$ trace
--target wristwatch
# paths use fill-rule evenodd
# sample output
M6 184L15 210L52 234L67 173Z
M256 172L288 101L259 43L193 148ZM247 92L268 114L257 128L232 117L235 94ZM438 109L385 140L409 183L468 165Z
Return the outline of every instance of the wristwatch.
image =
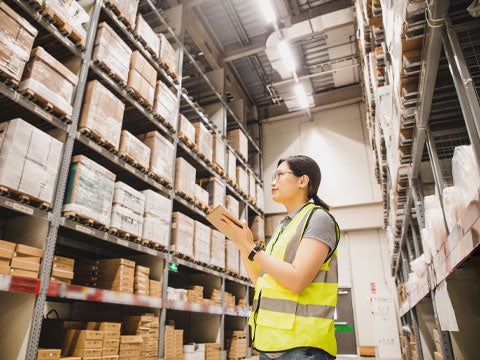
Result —
M255 245L254 247L248 256L248 258L250 261L254 261L254 258L257 253L261 250L261 247L259 245Z

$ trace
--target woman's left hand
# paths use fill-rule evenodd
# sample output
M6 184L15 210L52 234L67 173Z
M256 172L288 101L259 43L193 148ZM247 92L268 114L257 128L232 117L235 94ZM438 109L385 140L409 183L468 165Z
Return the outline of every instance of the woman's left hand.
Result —
M230 231L231 235L229 238L239 249L241 251L248 254L254 246L253 237L251 230L250 230L246 221L242 221L243 227L240 227L223 214L221 220L224 224Z

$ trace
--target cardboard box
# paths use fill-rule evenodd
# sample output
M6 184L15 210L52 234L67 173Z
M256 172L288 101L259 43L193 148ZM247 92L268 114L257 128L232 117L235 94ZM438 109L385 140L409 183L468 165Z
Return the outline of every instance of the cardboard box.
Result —
M143 229L143 216L140 215L127 208L117 204L113 204L112 208L110 226L111 229L117 229L127 233L132 236L140 238L142 237Z
M170 73L177 74L177 68L178 70L177 61L177 54L175 50L169 42L164 34L160 33L158 35L160 40L160 44L159 55L160 62L165 63Z
M149 282L149 290L150 294L148 294L152 297L156 297L161 298L162 296L162 283L163 282L150 279Z
M118 332L118 338L114 339L104 339L103 346L105 348L114 348L118 350L120 345L120 332Z
M148 105L153 106L157 77L157 73L155 69L143 56L139 50L137 50L132 53L128 78L127 85L132 88L146 101Z
M235 150L245 159L243 160L248 160L248 139L241 129L235 129L237 130L232 130L227 133L227 138L230 143Z
M154 131L138 136L150 150L149 171L171 184L173 179L173 172L175 153L175 148L173 144L164 137L158 131Z
M56 255L54 255L53 262L58 265L61 264L62 264L69 266L72 270L73 268L75 263L75 259L63 257Z
M37 256L28 255L15 252L13 252L12 260L14 258L20 261L34 263L39 264L41 260L41 257Z
M86 29L90 20L90 16L78 2L76 1L50 0L44 0L44 5L47 9L51 9L60 23L66 23L66 28L70 27L75 36L75 40L84 46L86 42Z
M198 261L206 264L210 264L210 247L211 247L210 243L211 231L210 227L198 221L194 221L194 259Z
M15 253L34 257L43 257L44 251L45 250L34 247L22 244L16 244L15 251Z
M236 156L234 152L228 148L227 153L227 177L235 183L237 182L236 167Z
M103 356L107 356L118 355L119 353L119 349L117 348L113 348L109 347L111 348L103 348L102 351L102 358Z
M178 191L184 193L189 196L193 199L195 196L195 189L196 169L182 157L176 158L175 187L175 191Z
M177 97L169 88L166 84L161 81L157 81L156 86L154 100L153 112L160 115L164 119L165 119L170 126L177 132L178 127L179 117L177 116L179 108L179 103Z
M179 117L179 135L183 136L188 139L189 143L195 143L195 134L196 130L195 127L184 115L180 114Z
M73 156L72 163L70 168L69 181L64 202L63 212L72 212L94 220L104 225L109 226L110 222L111 210L114 190L115 174L84 156L82 155Z
M132 52L131 50L120 37L105 21L99 24L93 52L92 59L100 62L110 69L111 72L121 81L126 84L128 79L130 60ZM134 3L135 1L130 2Z
M156 216L147 213L144 217L143 222L142 239L148 240L159 244L167 248L169 244L170 230L170 224L164 220ZM167 213L171 214L171 211Z
M240 254L238 249L235 245L228 241L225 245L225 268L226 270L236 274L239 274L239 268Z
M30 60L27 64L23 79L19 85L19 91L32 90L36 96L42 98L56 108L62 113L68 115L72 116L72 104L74 92L78 81L78 77L41 47L37 47L32 51Z
M239 218L240 216L240 203L234 196L230 195L226 195L226 206L227 210L229 210L235 218Z
M191 257L193 258L194 254L193 252L194 242L194 220L187 216L179 212L173 212L172 215L171 238L171 244L174 251Z
M40 269L40 265L39 263L23 261L19 259L14 257L15 258L12 258L10 263L10 267L14 269L25 270L36 272L38 273L39 269Z
M81 114L79 121L79 129L87 128L93 135L110 145L117 151L119 147L125 104L97 80L93 80L87 83L85 96Z
M210 260L210 264L217 266L224 270L225 267L225 236L220 232L216 230L211 230L211 241Z
M139 1L140 0L108 0L120 13L120 17L124 19L132 28L135 28L136 22L136 17Z
M359 346L359 354L362 356L376 356L376 347L374 346Z
M226 170L226 150L225 143L221 136L217 134L213 134L213 150L212 159L213 163L217 164L222 170Z
M3 240L0 240L0 249L3 249L12 250L12 254L17 244L16 243Z
M210 162L212 162L213 156L213 136L203 123L197 122L193 124L195 128L195 142L198 147L198 151L205 156L206 159Z
M117 204L129 209L139 215L143 215L144 211L145 203L145 196L141 192L136 190L130 186L120 181L117 181L114 186L113 204Z
M249 190L249 177L247 172L242 167L238 166L237 165L236 172L237 183L240 189L244 194L248 194Z
M2 264L4 263L0 264L0 274L6 275L10 275L10 268L8 264Z
M138 13L136 18L135 27L135 33L140 37L141 41L145 48L149 49L153 53L156 58L158 58L160 44L160 40L150 26L144 19L140 13Z
M18 276L30 278L38 278L38 271L33 271L20 269L10 268L10 275L14 276Z
M0 246L0 258L3 259L9 260L13 257L14 251L11 249L1 248Z
M53 194L57 177L61 156L63 146L61 142L21 119L17 118L0 124L0 184L5 186L13 190L33 197L33 198L50 204L53 199Z
M18 14L4 2L0 2L0 73L4 73L16 81L20 81L26 64L29 59L34 40L39 32L30 23Z
M60 359L61 353L61 349L43 349L39 348L37 351L37 360L55 360Z
M209 201L209 195L208 191L204 190L201 186L197 185L195 185L195 199L206 205L208 205Z
M122 154L126 156L143 168L148 169L150 161L150 148L147 146L139 139L124 129L121 133L121 137L119 151Z
M220 205L224 206L225 202L226 185L219 178L215 177L201 179L200 184L209 194L209 200L208 204L213 207Z

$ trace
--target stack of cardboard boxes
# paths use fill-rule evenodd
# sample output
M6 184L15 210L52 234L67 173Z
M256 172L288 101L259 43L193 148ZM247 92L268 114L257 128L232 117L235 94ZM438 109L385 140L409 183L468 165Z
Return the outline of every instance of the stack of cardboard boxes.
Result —
M122 182L117 181L114 186L114 192L110 228L125 232L134 237L141 238L143 229L143 216L145 204L145 198L143 194Z
M187 301L191 303L205 303L203 295L204 289L202 286L195 285L187 289Z
M124 258L119 258L115 259L98 260L98 267L97 286L100 288L127 293L134 294L134 288L135 262Z
M210 264L218 267L221 269L225 269L225 236L221 232L211 229L211 236L210 259Z
M227 242L225 246L225 269L229 272L233 273L234 274L239 274L239 266L240 256L238 248L232 243L231 242Z
M202 122L197 122L193 124L195 128L195 143L197 144L199 153L203 156L206 161L210 163L212 162L213 154L213 137L210 132Z
M162 179L172 185L173 175L173 170L175 154L175 149L174 145L157 131L152 131L139 136L139 137L150 150L150 160L148 170L154 175Z
M227 154L227 177L230 182L234 184L238 183L237 182L236 161L237 161L235 153L229 148L228 147Z
M159 60L162 64L165 64L168 73L175 77L177 76L177 53L173 47L168 41L164 34L161 33L158 35L160 39Z
M142 142L142 141L126 130L121 131L121 136L119 149L119 153L132 163L136 165L141 168L148 170L150 162L150 148Z
M195 142L195 135L196 131L195 127L184 115L180 114L179 117L179 129L178 134L181 139L189 145L194 145L194 147L198 152L198 147Z
M135 266L134 289L134 294L139 295L143 295L148 296L149 294L149 290L150 286L149 278L150 268L138 265Z
M154 99L156 83L158 74L154 67L144 58L140 51L136 50L131 54L130 69L127 84L133 90L137 97L140 97L147 105L152 107L154 104Z
M0 274L8 275L10 272L10 262L14 252L16 244L15 243L2 240L0 240Z
M194 254L193 247L194 249L194 220L182 213L178 212L174 212L172 215L172 221L171 242L172 250L177 253L193 258Z
M95 330L87 330L67 329L64 336L62 350L62 354L68 356L72 356L86 358L101 358L103 346L104 332Z
M139 39L139 40L155 59L158 58L159 49L160 45L160 40L150 26L144 19L140 13L138 13L136 19L135 28L135 32Z
M210 227L198 221L194 221L194 259L202 263L209 264L210 260L210 253L211 249L210 245L211 229Z
M142 360L142 348L143 340L142 335L121 335L120 340L119 359L130 360Z
M246 136L241 129L235 129L237 130L232 130L227 133L227 138L230 143L232 146L245 161L248 161L248 140Z
M151 279L149 281L149 296L158 298L162 298L162 283L163 282Z
M74 266L75 260L70 258L63 257L55 255L53 260L53 264L51 276L50 280L53 281L63 283L70 284L74 276Z
M142 339L140 358L142 360L153 360L158 358L158 347L159 325L159 318L152 314L145 314L138 316L124 316L122 319L123 327L123 331L125 334L136 335L140 335Z
M108 4L114 8L114 12L119 15L119 16L126 24L126 25L132 27L130 28L135 28L135 24L137 11L139 2L139 0L108 0Z
M239 187L241 192L243 192L243 194L248 195L249 191L249 177L247 172L242 167L238 166L237 165L236 171L236 175L237 183Z
M225 183L220 180L220 179L216 177L207 178L201 179L200 185L209 193L209 205L214 208L219 205L225 205L225 197L226 187Z
M41 258L43 257L44 253L43 249L38 248L21 244L16 244L10 263L10 274L12 275L25 277L32 278L38 278L39 271L40 267Z
M164 356L166 360L183 360L183 329L177 329L172 325L167 325L165 328L165 339L164 352Z
M247 345L247 339L245 331L234 331L226 335L226 342L228 351L227 354L227 359L240 359L246 357Z
M170 227L172 204L172 200L165 197L151 190L145 190L142 192L145 197L144 224L142 238L167 248L169 244Z
M195 189L196 169L187 161L184 158L180 157L176 159L175 178L175 191L182 193L189 197L193 200L195 196Z
M179 117L177 116L179 104L176 96L168 87L168 86L161 81L157 81L155 92L153 112L159 115L170 124L171 128L176 131L178 127Z
M49 349L39 348L37 351L37 360L57 360L61 359L61 349Z
M226 169L226 159L225 144L221 136L217 134L213 134L213 149L212 162L216 165L222 170L220 171L225 171Z
M205 360L220 360L221 358L221 344L219 343L206 343L205 346Z

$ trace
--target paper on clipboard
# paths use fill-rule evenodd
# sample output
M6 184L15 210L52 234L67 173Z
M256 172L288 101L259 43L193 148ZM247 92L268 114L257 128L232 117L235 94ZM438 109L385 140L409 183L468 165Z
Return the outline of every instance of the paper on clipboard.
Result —
M225 235L227 238L232 239L232 233L230 229L224 225L224 224L221 220L223 214L242 229L243 227L242 223L236 218L222 205L218 205L217 207L206 216L206 218L211 224L215 226L215 228Z

